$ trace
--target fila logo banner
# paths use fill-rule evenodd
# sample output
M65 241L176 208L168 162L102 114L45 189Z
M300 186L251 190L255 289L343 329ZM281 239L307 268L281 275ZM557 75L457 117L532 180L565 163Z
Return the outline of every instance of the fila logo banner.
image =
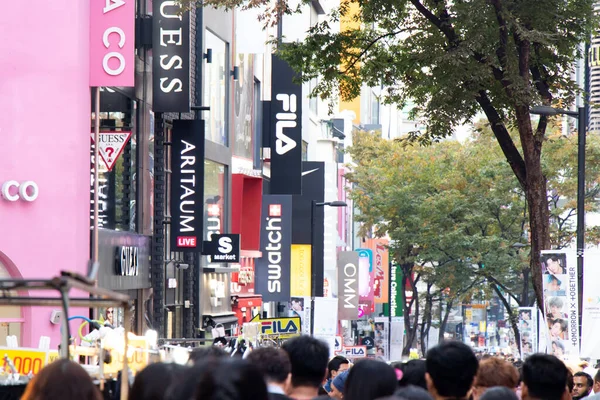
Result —
M294 82L296 74L289 64L272 54L272 74L271 101L270 117L271 175L270 188L271 194L302 194L302 189L302 136L302 86Z

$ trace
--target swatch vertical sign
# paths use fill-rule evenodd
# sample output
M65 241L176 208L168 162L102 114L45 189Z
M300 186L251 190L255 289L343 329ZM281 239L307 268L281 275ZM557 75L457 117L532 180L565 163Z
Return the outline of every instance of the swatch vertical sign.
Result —
M171 251L198 252L202 251L203 235L204 197L203 189L204 175L204 120L173 120L172 149L172 178L170 202L171 206Z
M271 172L270 189L272 194L302 194L302 87L293 81L296 75L295 71L288 64L276 55L272 55L271 118Z
M130 87L134 86L135 18L135 0L90 0L90 86L94 87L107 86L115 86Z
M264 301L289 301L290 295L290 270L292 235L292 196L286 195L263 195L262 206L260 243L262 255L256 262L255 273L255 293L262 295Z
M153 27L152 31L153 39L153 112L190 112L190 26L189 11L181 13L177 0L153 0Z
M359 256L357 251L341 251L338 256L338 318L341 320L354 320L358 318L359 294Z

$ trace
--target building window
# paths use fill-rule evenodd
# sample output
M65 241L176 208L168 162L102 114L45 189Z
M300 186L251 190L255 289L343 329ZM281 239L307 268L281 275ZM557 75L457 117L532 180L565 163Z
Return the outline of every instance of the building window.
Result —
M308 142L307 142L303 140L302 143L302 161L308 161Z
M263 131L262 133L263 119L263 111L261 99L261 84L259 80L254 80L254 88L253 111L254 127L253 160L253 167L258 170L262 169L261 152L262 143L263 137L262 139Z
M219 38L211 32L207 30L205 32L205 49L211 49L212 53L212 62L206 64L204 99L204 105L210 106L210 111L207 115L206 126L206 139L225 146L228 146L227 107L227 90L230 75L228 65L228 47L227 43Z
M205 160L204 195L204 240L210 241L213 234L219 234L227 232L227 222L226 217L228 213L226 206L227 190L227 166L209 160ZM205 266L217 267L224 266L218 263L212 263L208 257L203 257Z
M250 160L253 158L253 131L254 127L252 121L253 117L254 87L254 67L253 69L254 58L252 54L238 54L236 63L239 69L238 79L233 83L234 87L234 136L233 155Z

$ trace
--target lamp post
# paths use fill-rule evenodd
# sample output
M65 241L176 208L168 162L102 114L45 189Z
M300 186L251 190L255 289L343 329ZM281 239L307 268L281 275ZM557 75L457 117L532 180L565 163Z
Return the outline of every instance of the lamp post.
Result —
M584 236L585 224L585 163L586 132L587 118L587 107L579 107L577 111L572 111L546 106L535 106L530 109L532 114L551 116L556 115L566 115L578 119L578 146L577 177L577 215L576 236L577 258L578 286L579 295L578 297L579 319L581 325L583 291L583 280L584 254L585 240Z
M310 333L311 331L311 336L314 335L314 325L315 297L317 297L316 288L317 277L315 265L316 258L315 245L315 235L316 231L315 226L315 212L317 207L323 207L327 206L332 207L347 207L347 203L343 201L319 202L312 200L311 203L311 232L310 236L311 256L311 314L310 318L311 326ZM321 292L319 296L324 295Z

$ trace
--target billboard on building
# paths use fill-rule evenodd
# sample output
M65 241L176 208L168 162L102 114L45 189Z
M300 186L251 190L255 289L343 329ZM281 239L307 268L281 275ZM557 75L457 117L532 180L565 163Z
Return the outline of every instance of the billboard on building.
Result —
M389 300L389 256L388 249L389 241L386 239L367 239L366 246L373 251L373 295L375 303L386 304Z
M358 252L354 251L341 251L338 256L338 316L340 320L353 320L358 318L359 296L359 259Z
M264 301L289 301L290 295L290 274L292 234L292 197L288 195L263 195L262 206L260 244L262 255L256 262L255 281L255 292L262 295Z

